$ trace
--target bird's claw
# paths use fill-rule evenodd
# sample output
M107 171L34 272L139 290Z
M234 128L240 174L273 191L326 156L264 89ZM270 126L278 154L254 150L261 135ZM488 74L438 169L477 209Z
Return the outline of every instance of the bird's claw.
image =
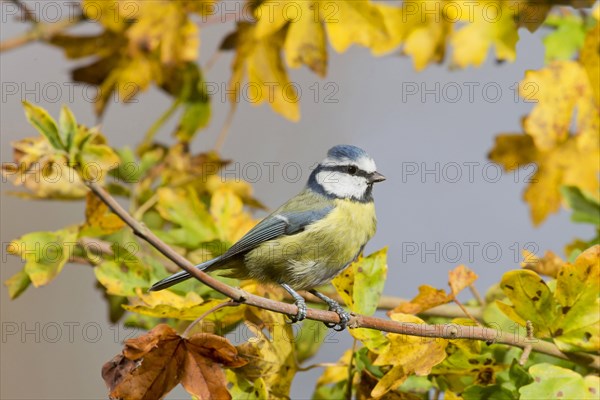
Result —
M324 323L327 327L339 332L345 330L349 321L350 321L351 317L350 313L346 311L338 304L329 307L329 311L333 311L337 313L340 319L340 323Z
M292 324L298 322L299 322L305 319L307 313L307 309L306 304L304 301L297 300L293 303L297 306L298 310L298 311L296 315L291 315L289 316L290 320L289 323Z

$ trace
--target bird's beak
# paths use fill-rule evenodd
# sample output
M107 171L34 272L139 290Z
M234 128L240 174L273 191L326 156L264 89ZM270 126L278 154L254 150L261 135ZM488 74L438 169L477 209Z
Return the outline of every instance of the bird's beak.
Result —
M369 181L369 183L374 183L381 182L385 180L386 180L385 176L376 171L370 174L368 179Z

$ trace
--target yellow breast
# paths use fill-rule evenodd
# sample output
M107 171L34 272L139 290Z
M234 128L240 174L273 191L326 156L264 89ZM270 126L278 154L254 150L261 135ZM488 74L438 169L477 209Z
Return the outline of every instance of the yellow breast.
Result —
M374 234L376 229L376 216L373 202L363 203L338 199L333 210L323 219L312 224L303 232L264 243L246 256L246 262L260 268L251 268L253 277L260 280L268 280L280 283L285 282L297 289L308 289L326 283L342 271L357 255Z

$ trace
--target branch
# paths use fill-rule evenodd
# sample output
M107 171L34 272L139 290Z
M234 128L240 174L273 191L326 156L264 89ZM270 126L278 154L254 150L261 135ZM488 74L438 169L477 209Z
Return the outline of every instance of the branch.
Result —
M522 348L531 345L532 350L562 359L569 360L600 371L600 356L581 353L568 355L560 351L553 343L540 340L532 344L526 337L517 337L513 334L486 327L457 325L453 324L435 325L400 322L362 315L353 315L348 326L352 328L367 328L391 333L422 337L452 339L467 339L484 341L490 343L499 343ZM195 278L204 284L237 302L266 310L289 315L295 315L298 311L295 305L265 298L248 293L238 288L234 288L195 268L193 264L175 251L162 241L149 229L135 219L101 186L97 183L87 181L87 186L127 224L132 228L135 234L149 243L161 253ZM338 324L340 320L338 314L332 311L313 309L308 309L306 318L323 322Z
M12 0L10 1L14 4L20 9L23 14L23 20L30 22L36 23L39 22L36 17L34 13L22 2L19 0Z
M54 36L71 27L77 24L85 19L83 15L80 15L75 17L69 17L55 23L36 23L32 29L19 36L8 39L0 43L0 52L8 51L38 40L49 40Z

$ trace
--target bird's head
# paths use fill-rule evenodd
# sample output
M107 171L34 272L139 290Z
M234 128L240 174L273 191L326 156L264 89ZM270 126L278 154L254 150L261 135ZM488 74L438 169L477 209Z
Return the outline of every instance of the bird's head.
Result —
M329 150L326 157L311 174L308 185L311 189L331 197L367 202L372 200L372 187L374 183L383 181L386 178L376 170L376 166L374 161L363 149L350 145L337 145Z

